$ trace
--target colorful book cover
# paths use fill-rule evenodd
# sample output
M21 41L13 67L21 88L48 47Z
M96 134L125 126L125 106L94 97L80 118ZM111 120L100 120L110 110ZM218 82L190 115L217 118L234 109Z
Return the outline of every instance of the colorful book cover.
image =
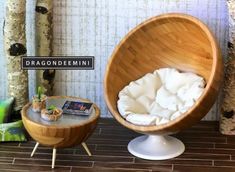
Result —
M93 107L93 104L91 103L83 102L67 101L66 101L62 108L64 113L68 114L81 115L90 115L92 111Z

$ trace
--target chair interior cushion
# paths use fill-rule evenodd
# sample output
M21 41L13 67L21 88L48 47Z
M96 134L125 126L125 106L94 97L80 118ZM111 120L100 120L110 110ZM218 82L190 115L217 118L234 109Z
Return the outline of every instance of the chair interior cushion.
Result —
M162 68L157 70L152 73L148 73L141 78L135 81L130 82L129 85L125 86L119 93L119 99L117 103L118 109L120 114L128 121L134 124L139 125L158 125L163 124L175 119L181 115L186 112L192 107L202 94L206 85L205 81L202 77L197 75L193 73L180 72L173 68Z

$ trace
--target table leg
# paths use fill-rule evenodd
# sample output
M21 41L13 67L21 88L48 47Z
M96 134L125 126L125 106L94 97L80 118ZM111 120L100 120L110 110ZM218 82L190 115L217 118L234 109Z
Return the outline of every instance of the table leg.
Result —
M52 162L52 169L54 169L56 156L56 148L53 148Z
M39 142L36 142L35 146L31 154L31 156L32 158L39 145Z
M91 156L91 153L85 142L82 142L82 145L83 147L86 151L89 156Z

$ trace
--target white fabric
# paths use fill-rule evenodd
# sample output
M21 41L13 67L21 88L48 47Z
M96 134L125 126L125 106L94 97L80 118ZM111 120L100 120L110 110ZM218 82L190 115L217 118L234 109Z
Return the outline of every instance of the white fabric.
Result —
M141 125L159 125L164 124L179 117L186 112L193 106L195 102L203 93L205 85L205 82L203 78L195 74L191 73L181 73L177 70L172 68L162 68L157 70L152 73L148 73L141 78L135 81L132 81L129 85L125 87L120 91L118 103L117 103L120 114L128 121L134 124Z
M143 95L148 97L152 99L154 99L156 94L156 91L160 88L161 84L162 86L161 81L158 75L155 75L151 73L148 73L143 77L137 80L130 83L126 90L125 90L127 94L134 98L137 98Z
M137 98L136 101L143 105L145 108L148 113L149 111L148 110L150 109L153 102L153 99L148 98L150 97L145 96L141 96Z
M159 125L164 124L169 122L171 120L164 118L163 118L158 122L156 122L156 125Z
M126 118L128 114L133 113L147 114L148 112L143 105L130 97L126 96L122 96L120 100L119 98L118 105L118 109L121 115L125 118Z
M162 107L155 101L151 104L151 105L149 113L150 115L162 117L169 119L170 119L171 115L175 112L168 109L166 109Z
M173 94L165 88L164 84L157 92L156 98L156 102L162 107L170 110L175 111L177 110L179 106L182 106L183 102L179 99L177 95Z
M178 111L177 111L171 116L170 120L173 120L181 115L182 115L182 113Z
M167 89L168 90L172 93L176 94L179 89L183 86L190 87L196 82L202 87L204 87L204 79L201 77L193 73L181 73L175 69L169 68L161 68L163 69L156 70L154 73L159 75L161 79L162 83L164 83Z
M139 125L155 125L157 117L158 118L160 117L155 116L151 116L147 114L129 114L126 118L126 120L134 124Z
M184 101L197 100L201 95L203 93L205 84L201 82L199 82L197 81L190 85L187 85L183 86L177 91L177 95L180 99Z

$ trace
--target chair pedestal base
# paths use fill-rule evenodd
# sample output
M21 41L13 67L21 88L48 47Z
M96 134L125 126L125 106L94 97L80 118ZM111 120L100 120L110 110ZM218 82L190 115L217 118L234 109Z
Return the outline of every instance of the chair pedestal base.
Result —
M179 140L176 138L169 136L148 135L145 135L136 138L129 142L128 147L128 151L135 156L143 159L150 160L161 160L170 159L178 156L184 152L185 148L184 144Z

